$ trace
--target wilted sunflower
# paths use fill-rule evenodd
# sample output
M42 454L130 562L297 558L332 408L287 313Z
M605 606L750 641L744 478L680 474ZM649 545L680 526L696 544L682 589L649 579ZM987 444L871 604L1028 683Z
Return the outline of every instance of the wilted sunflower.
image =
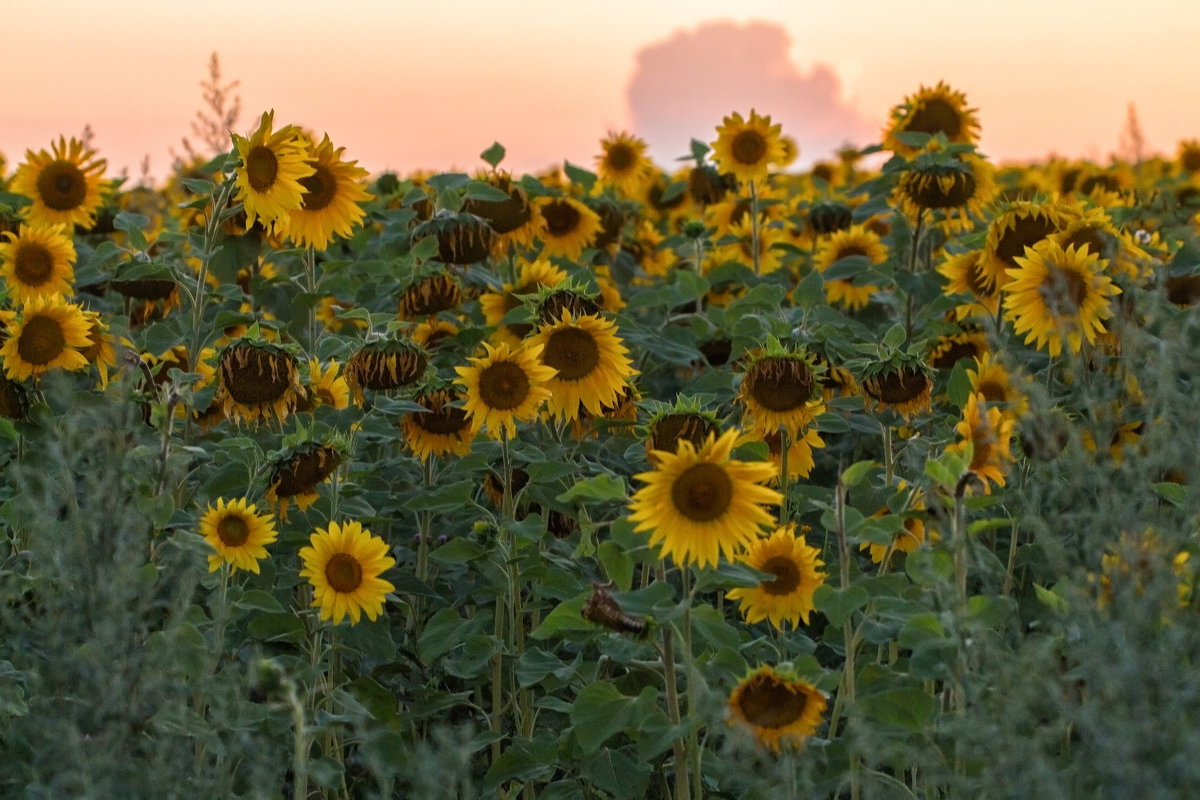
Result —
M913 219L926 210L939 214L939 225L953 233L974 228L975 220L981 217L983 207L992 201L996 191L993 176L994 169L986 160L973 153L948 153L944 150L926 147L909 165L902 175L896 189L900 207Z
M456 278L447 272L439 272L416 281L401 292L398 302L398 318L403 319L412 319L436 315L440 312L453 309L461 303L463 295L461 287Z
M792 352L782 349L776 342L776 347L768 347L766 351L751 357L742 378L738 397L744 406L744 420L761 433L776 433L782 426L792 435L810 424L824 408L815 365L805 352Z
M989 482L1001 487L1005 486L1005 476L1012 459L1010 447L1014 420L998 408L989 404L982 394L972 393L968 398L963 414L963 419L955 426L961 440L946 447L947 452L965 452L970 446L972 454L968 469L982 480L986 493L990 493Z
M342 154L345 147L335 149L327 134L320 143L307 142L306 160L315 171L299 180L304 190L299 208L291 211L282 219L282 231L298 246L311 246L319 251L325 250L337 235L346 239L351 236L354 228L366 215L359 204L373 198L363 185L369 173L357 165L357 161L342 161Z
M928 366L940 371L952 369L961 359L979 359L989 351L986 333L980 329L972 327L966 327L941 336L935 341L927 359Z
M314 175L314 166L309 163L303 134L297 126L288 125L273 132L273 110L262 114L258 128L247 138L234 134L232 137L240 162L235 171L236 200L244 205L247 227L259 222L268 232L285 222L289 213L300 208L305 187L300 181Z
M307 509L318 497L317 487L331 476L343 460L343 455L335 445L311 442L294 449L273 461L270 483L266 495L268 501L278 504L280 520L286 521L289 503L294 500L302 511Z
M515 284L504 283L501 292L485 292L479 297L480 306L488 325L498 325L508 313L522 305L521 296L538 294L539 287L554 288L567 280L567 273L546 259L538 259L531 262L520 262ZM498 327L495 338L515 346L525 336L532 331L532 323L515 323Z
M624 132L616 133L610 131L607 137L601 141L602 153L596 157L597 173L601 184L614 187L619 193L631 197L636 196L653 177L655 170L653 163L646 155L647 143L640 138Z
M782 745L797 749L803 748L806 739L815 733L820 724L827 706L827 701L823 693L810 683L782 675L765 665L749 675L732 692L729 700L730 724L744 726L752 732L758 744L779 754Z
M917 93L905 97L904 101L891 110L889 124L883 135L883 147L898 154L911 155L916 152L917 148L904 144L898 136L902 133L923 133L931 136L942 133L950 143L975 144L979 135L980 128L975 109L968 108L965 94L950 87L942 80L934 88L928 88L922 85Z
M14 303L22 303L31 298L52 295L71 297L74 293L73 282L76 253L73 241L62 224L35 226L21 224L18 233L4 232L5 241L0 244L0 259L3 263L2 272L9 296Z
M363 399L363 389L368 388L374 391L391 391L414 383L422 378L428 367L428 356L421 347L408 340L398 339L378 338L363 344L348 361L343 374L354 395L355 402L361 406Z
M782 631L786 620L794 629L802 620L807 625L813 609L813 593L825 580L819 550L808 545L802 536L796 537L795 524L790 523L777 528L768 538L755 540L739 562L759 571L772 574L773 580L764 580L754 587L739 587L728 591L727 598L739 602L739 610L748 623L753 624L766 619L776 628Z
M67 303L57 295L34 298L22 306L17 321L8 328L7 337L0 352L4 362L4 372L9 379L19 381L31 377L37 377L52 369L80 370L88 367L88 361L81 351L91 345L89 321L80 306Z
M484 342L485 354L468 359L472 366L454 368L460 377L456 382L465 389L466 401L463 407L471 420L472 432L476 433L485 428L489 437L498 439L505 434L509 440L515 438L517 421L535 421L541 407L550 397L551 393L546 384L557 372L541 363L541 345L527 345L513 350L507 343L502 342L496 347Z
M928 372L928 367L917 358L902 356L895 360L874 365L860 383L868 409L874 404L876 411L894 410L906 420L910 420L920 412L930 410L933 382Z
M240 569L247 570L256 574L260 573L259 560L267 557L266 545L276 541L277 534L271 514L259 514L256 504L248 504L245 498L232 500L227 505L223 498L218 498L215 509L211 503L199 523L199 531L215 552L208 557L209 571L216 571L223 563L229 563L233 571Z
M0 418L12 420L23 420L27 418L30 404L28 390L20 383L0 376Z
M653 453L654 471L633 476L646 484L633 495L630 504L630 519L636 523L635 531L650 531L650 545L661 545L661 557L669 557L679 565L716 566L720 554L731 560L759 536L762 528L773 524L773 518L763 505L778 505L782 499L780 493L763 485L775 475L775 468L767 462L743 462L729 457L740 435L739 430L731 429L718 438L711 435L699 450L686 440L680 440L676 452L657 451Z
M379 576L395 564L395 559L387 555L389 545L381 538L373 535L356 521L330 522L327 529L317 528L310 538L310 545L300 549L299 553L304 565L299 577L308 579L314 590L313 606L320 606L320 618L338 624L349 614L352 625L358 623L363 612L372 622L382 614L387 593L395 591L395 586Z
M494 252L503 253L511 246L528 247L532 245L536 218L528 198L523 189L512 181L511 175L506 171L498 169L477 175L478 179L503 192L508 196L506 200L486 200L468 197L463 200L462 211L482 218L493 231L498 235L493 243Z
M722 125L716 127L717 139L711 143L713 159L722 173L732 174L741 182L761 181L767 178L770 165L783 164L786 154L781 138L781 124L772 125L770 116L760 116L753 108L747 121L737 111L723 118Z
M708 438L716 435L719 431L718 419L714 413L701 411L698 403L689 404L676 401L676 405L657 408L651 415L646 427L647 431L646 446L651 463L655 463L653 454L657 451L676 452L680 441L687 441L697 450L701 449Z
M414 411L405 413L400 422L406 447L423 462L432 456L465 455L470 452L472 438L471 423L465 410L456 405L461 396L452 389L435 389L420 392L413 398L414 402L426 409L425 412Z
M994 318L999 308L1000 294L997 288L995 276L990 274L983 265L983 250L973 250L948 257L944 263L938 266L936 271L948 279L942 291L948 296L959 294L971 295L972 300L957 306L955 310L956 317L960 320L983 315Z
M580 201L570 197L557 197L547 196L535 199L535 208L541 220L539 235L543 243L541 254L545 258L559 256L572 261L578 260L584 249L592 245L602 228L600 216Z
M842 276L845 265L840 265L834 273L837 277L826 277L824 284L826 298L829 303L843 305L852 310L865 308L872 294L880 290L876 285L856 283L855 275L864 271L871 265L881 264L888 259L888 248L878 234L860 225L856 225L846 230L839 230L823 240L814 256L813 266L824 275L838 262L844 259L857 257L867 260L863 265L848 265L852 270L849 277Z
M1025 255L1026 248L1034 246L1059 231L1070 218L1068 207L1048 202L1017 200L1003 205L995 211L989 224L981 266L989 284L999 289L1011 279L1008 271L1019 266L1016 259Z
M568 310L553 322L541 326L528 343L540 350L541 363L557 372L544 383L550 394L547 403L547 412L560 419L573 420L578 418L581 407L594 416L602 415L604 406L613 406L628 380L638 373L632 366L627 349L618 335L615 323L592 313L576 317Z
M482 217L466 212L457 213L442 208L435 214L413 230L413 243L432 235L438 242L437 259L444 264L469 265L485 260L491 253L498 235Z
M11 182L11 191L28 196L33 203L24 210L25 219L32 225L61 225L89 227L94 224L96 213L102 202L101 193L108 185L101 177L106 167L106 160L94 158L96 154L81 141L73 138L68 142L61 135L58 142L52 144L52 152L26 150L26 162L19 166Z
M1034 344L1039 349L1047 349L1053 358L1061 354L1064 339L1072 355L1079 353L1083 338L1094 344L1097 333L1105 332L1103 321L1113 315L1110 298L1122 292L1105 272L1106 263L1097 255L1071 245L1065 249L1056 242L1048 241L1026 250L1026 256L1016 258L1017 268L1007 270L1011 282L1004 286L1005 318L1011 321L1017 334L1024 334L1026 344Z
M226 416L236 420L258 421L273 417L281 421L292 411L302 390L295 356L285 348L261 340L240 338L222 349L219 359L218 374L218 389L214 399L223 406Z

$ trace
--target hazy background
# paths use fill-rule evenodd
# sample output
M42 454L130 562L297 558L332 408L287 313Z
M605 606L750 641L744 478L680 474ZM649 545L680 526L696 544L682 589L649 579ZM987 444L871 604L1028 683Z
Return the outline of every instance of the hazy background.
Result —
M1003 2L862 0L851 4L773 0L608 0L603 3L467 0L438 3L336 0L180 3L157 0L60 0L47 5L0 0L5 44L0 50L0 149L12 170L28 148L44 148L60 134L77 135L89 124L112 175L127 167L135 177L148 154L152 176L163 176L198 110L210 53L218 51L226 81L238 80L243 111L237 129L245 134L263 110L275 108L277 122L294 122L325 133L369 170L473 169L479 152L498 139L509 151L505 165L516 172L537 170L566 159L590 167L608 130L631 130L646 139L662 165L686 153L692 136L710 142L723 115L753 108L770 115L801 144L801 166L826 157L844 141L861 146L876 140L890 108L919 87L945 79L981 111L982 150L997 161L1040 158L1052 154L1105 160L1116 150L1130 102L1135 103L1149 151L1173 154L1179 139L1200 136L1200 105L1191 101L1200 63L1200 5L1161 0L1007 0Z

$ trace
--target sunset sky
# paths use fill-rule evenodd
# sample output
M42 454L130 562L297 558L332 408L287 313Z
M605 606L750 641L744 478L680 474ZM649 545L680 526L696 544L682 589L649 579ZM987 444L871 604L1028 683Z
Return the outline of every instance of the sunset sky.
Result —
M87 124L112 176L127 167L135 177L146 155L154 178L166 174L198 108L210 53L218 51L226 81L238 80L242 109L237 132L248 133L261 111L274 108L276 122L295 122L346 147L345 155L371 170L474 169L480 151L499 140L509 151L504 165L518 173L569 161L590 167L608 130L629 130L644 137L662 166L687 152L691 137L711 141L723 116L733 111L767 113L801 144L801 164L826 157L842 142L874 143L890 108L920 87L944 80L965 94L982 121L981 151L998 161L1043 158L1052 153L1104 161L1116 150L1130 103L1135 103L1148 150L1172 155L1180 138L1200 137L1200 105L1192 100L1200 63L1200 5L1163 0L1030 0L821 3L796 0L611 1L592 4L539 1L456 0L440 3L372 0L169 3L158 0L56 0L54 4L4 3L5 46L0 49L0 148L11 172L29 148L46 148L59 134L78 135Z

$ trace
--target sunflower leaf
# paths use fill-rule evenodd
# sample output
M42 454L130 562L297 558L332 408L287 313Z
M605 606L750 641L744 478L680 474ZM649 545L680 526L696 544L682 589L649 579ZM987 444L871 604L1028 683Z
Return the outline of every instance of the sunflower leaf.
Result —
M837 589L827 584L823 584L814 591L813 600L815 609L822 612L828 619L830 625L837 626L843 623L856 611L866 605L869 599L869 594L863 587L855 585L841 589Z
M493 142L493 144L480 153L480 158L490 165L491 167L496 168L506 155L506 148L498 142Z
M578 482L556 497L557 502L569 503L579 500L625 500L628 495L628 490L623 477L618 477L608 473L602 473Z

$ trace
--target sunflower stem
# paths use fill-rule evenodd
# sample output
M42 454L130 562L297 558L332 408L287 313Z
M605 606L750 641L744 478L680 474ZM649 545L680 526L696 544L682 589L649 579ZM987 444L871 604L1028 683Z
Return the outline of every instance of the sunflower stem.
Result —
M1018 527L1015 517L1011 527L1011 532L1004 584L1003 583L1002 595L1008 597L1012 592L1014 581L1015 564L1017 552L1018 536Z
M785 525L792 520L789 499L789 464L788 453L791 445L788 426L780 424L779 428L780 438L780 458L781 462L780 473L781 508L780 523Z
M892 428L887 422L881 421L879 422L883 438L884 463L885 471L885 486L889 488L893 485L894 479L894 471L895 467L892 434Z
M686 601L684 612L682 636L683 654L685 661L687 704L688 713L693 722L689 727L687 746L688 756L692 776L695 800L701 800L703 793L702 768L702 753L698 739L698 729L694 722L698 717L697 696L698 683L694 658L692 638L692 609L694 598L690 567L681 568L682 588Z
M790 749L785 752L780 762L782 778L784 783L785 795L786 800L797 800L796 781L796 765L794 753Z
M916 275L918 252L924 217L924 209L918 209L917 218L910 253L908 269L910 275ZM906 300L905 327L906 340L910 338L912 333L912 325L914 300L912 292L908 290Z
M417 578L422 582L427 582L428 572L429 538L431 534L432 513L427 509L423 509L419 516L419 533L417 563ZM427 495L433 487L433 475L436 456L430 454L423 464L423 485L424 491Z
M680 726L681 717L675 669L674 632L670 626L664 626L662 631L664 680L668 717L673 727ZM675 778L674 797L678 800L685 800L691 796L688 768L688 756L686 746L682 738L676 738L672 744L674 759ZM658 581L666 582L665 567L660 563L658 569Z
M751 246L753 269L756 276L760 274L760 260L759 243L760 239L759 224L759 212L758 199L755 182L752 178L749 182L750 198L751 228Z
M308 338L311 355L315 357L317 340L315 303L316 287L316 275L315 248L311 244L306 248L304 260L306 281L306 290L310 296L308 306Z
M858 642L851 617L847 617L843 625L844 646L845 650L841 686L830 721L830 737L836 735L836 727L840 713L845 706L854 705L856 690L856 671L855 658ZM835 524L839 553L840 587L844 591L850 587L850 552L846 528L845 513L846 488L840 473L835 488ZM850 787L852 800L857 800L861 797L860 774L860 756L855 752L850 752Z

